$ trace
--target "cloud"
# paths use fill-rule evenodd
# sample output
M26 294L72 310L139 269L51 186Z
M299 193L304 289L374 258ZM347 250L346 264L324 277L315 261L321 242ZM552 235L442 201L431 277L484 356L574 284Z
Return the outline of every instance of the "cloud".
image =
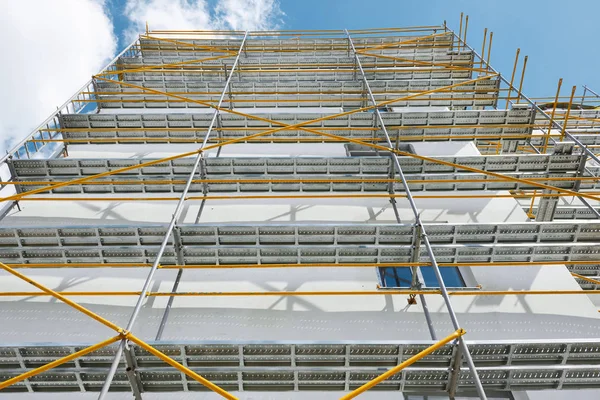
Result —
M114 35L107 0L25 0L19 1L0 1L0 35L4 38L0 48L6 59L0 66L0 155L10 148L44 120L108 62L115 54L117 41ZM124 33L128 44L143 31L147 20L151 29L210 30L228 29L239 30L267 30L280 28L284 15L279 6L278 0L218 0L209 4L206 0L127 0L123 12L128 24Z
M57 1L31 0L27 1L0 1L0 36L4 38L0 46L4 59L0 66L0 150L3 154L15 141L23 138L75 92L111 59L117 48L112 23L105 10L103 0L63 0Z
M278 0L219 0L211 8L206 0L128 0L125 9L125 15L132 22L126 33L129 43L141 32L145 31L147 21L151 30L166 30L170 29L183 30L266 30L279 28L282 24L282 19L285 14L281 11Z

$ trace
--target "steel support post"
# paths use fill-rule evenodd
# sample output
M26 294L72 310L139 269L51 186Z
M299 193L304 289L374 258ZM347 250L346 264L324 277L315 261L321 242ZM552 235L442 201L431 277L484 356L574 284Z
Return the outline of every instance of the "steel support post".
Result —
M142 395L143 388L140 376L137 372L137 364L133 348L126 344L126 350L124 351L126 362L126 374L128 378L135 400L143 400Z
M202 160L202 150L207 144L218 116L219 109L222 104L232 77L239 60L240 56L249 32L246 32L221 94L217 107L214 112L213 116L205 137L200 147L190 174L181 195L154 262L149 272L127 326L125 331L130 332L139 314L150 287L153 281L154 275L160 263L160 261L168 243L172 232L182 211L187 195L197 170ZM98 399L100 400L104 399L108 391L126 345L126 340L122 340L118 348L100 393Z
M455 345L453 353L453 357L451 361L452 365L451 366L450 376L446 390L448 394L450 400L455 400L456 391L458 380L460 376L462 360L462 349L459 345Z
M174 300L174 296L170 296L161 320L155 339L157 341L161 340L162 335ZM182 244L181 237L178 229L174 229L173 234L174 244L176 252L177 261L178 265L183 266L184 262ZM183 273L183 268L179 268L174 284L172 288L171 292L176 293Z
M420 213L414 201L405 176L403 172L397 155L393 152L391 155L397 168L398 174L405 188L407 199L413 212L415 219L415 224L420 226L422 230L422 241L426 249L430 259L431 265L439 284L441 293L444 299L451 320L454 327L457 331L462 329L458 321L456 314L453 309L450 298L446 287L425 229L420 220ZM459 338L459 344L462 348L465 359L469 367L478 394L481 399L488 400L467 345L462 338ZM347 36L352 47L356 63L361 73L371 101L375 104L377 104L374 97L349 32L345 30ZM380 112L376 107L375 112L380 122L380 126L386 138L387 143L390 148L394 148L392 142Z

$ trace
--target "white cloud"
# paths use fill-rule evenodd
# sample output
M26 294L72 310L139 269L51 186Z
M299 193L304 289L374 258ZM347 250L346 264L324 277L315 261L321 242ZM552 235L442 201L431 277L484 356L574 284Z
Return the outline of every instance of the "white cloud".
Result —
M77 90L110 60L116 49L116 40L113 33L113 25L104 8L103 0L30 0L26 1L0 1L0 36L4 38L0 45L0 53L4 56L0 68L0 151L4 152L16 139L20 140L48 116Z
M4 56L4 62L0 64L0 154L23 138L49 115L106 64L116 51L116 39L113 32L113 25L104 0L22 0L18 1L0 1L0 35L5 39L0 42L0 51ZM280 28L283 14L277 0L219 0L211 6L204 0L127 0L124 12L130 23L126 33L128 44L143 31L147 20L151 29L205 30L215 29L254 30L267 30Z
M132 23L126 34L131 42L140 32L145 32L145 26L147 21L151 30L166 30L170 29L183 30L221 30L225 29L242 30L262 30L277 29L282 23L281 19L284 15L280 8L277 0L219 0L211 9L206 0L128 0L126 5L125 14Z

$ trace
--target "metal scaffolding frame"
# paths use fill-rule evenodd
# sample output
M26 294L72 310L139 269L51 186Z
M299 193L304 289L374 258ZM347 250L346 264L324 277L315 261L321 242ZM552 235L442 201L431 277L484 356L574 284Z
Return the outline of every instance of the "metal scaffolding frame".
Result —
M191 379L226 398L237 399L228 391L267 386L261 371L223 370L188 368L184 345L174 344L184 355L174 358L160 340L174 297L407 295L411 305L419 296L432 340L405 357L396 355L388 371L351 367L351 346L366 347L367 343L342 344L347 370L335 377L297 370L302 344L290 344L291 370L284 369L273 387L311 388L313 380L350 392L341 399L350 399L378 384L389 390L405 390L412 384L407 374L434 374L452 399L458 393L470 393L486 400L486 393L520 386L509 362L504 369L483 365L480 355L492 343L468 343L451 301L452 296L555 295L600 295L600 261L596 222L564 223L547 222L564 215L599 218L598 166L600 158L584 144L595 140L600 118L597 111L573 110L574 88L566 110L557 112L560 82L550 115L521 92L527 60L526 56L517 90L515 81L520 51L516 55L510 81L490 66L492 32L485 61L486 28L481 55L467 44L468 15L458 34L444 26L355 30L254 32L228 31L146 31L3 159L11 179L2 181L0 202L18 206L20 201L177 201L169 225L151 226L0 228L0 268L42 292L1 292L0 296L52 296L116 332L116 336L86 347L64 346L58 355L32 370L26 363L28 346L12 345L0 362L17 362L0 386L35 391L30 378L108 347L111 365L100 386L80 364L57 375L74 373L80 391L93 386L104 399L125 358L126 371L118 380L126 379L136 400L141 400L160 370L145 369L140 350L180 371L167 379L189 391ZM397 225L295 225L283 226L182 224L178 222L185 201L201 200L197 223L206 201L287 198L388 198L397 218ZM177 290L185 268L369 268L399 265L413 268L411 288L347 291L183 292ZM585 290L490 290L482 288L447 288L440 269L459 266L479 267L565 265ZM415 199L503 197L532 200L527 210L537 223L448 226L424 223ZM53 268L149 268L142 290L103 292L55 291L22 274L18 269ZM222 147L238 143L303 143L345 143L368 155L349 158L295 158L290 164L274 158L245 159L220 157ZM59 154L68 155L69 144L140 143L201 143L197 150L158 159L132 160L53 159ZM559 364L540 368L538 359L523 368L543 388L537 371L552 373L550 387L561 388L584 382L590 387L600 387L599 376L591 372L599 361L597 340L588 340L581 353L590 352L589 365L568 366L578 342L560 349ZM125 328L121 328L65 296L134 296L138 298ZM477 157L428 157L413 153L399 142L473 140L484 155ZM169 299L154 343L143 341L131 332L147 297L159 296ZM455 332L438 341L426 302L427 295L442 296ZM242 106L338 107L342 110L320 114L252 114L240 111ZM166 108L173 110L205 109L211 113L121 114L87 114L89 105L110 110ZM179 269L171 292L150 290L157 269ZM415 224L402 224L395 203L399 198L408 200ZM418 274L421 267L431 267L440 287L424 288ZM453 107L443 112L394 112L389 107ZM418 364L425 356L437 356L447 354L446 364L434 369ZM588 211L558 206L559 197L577 197ZM466 191L510 190L509 195L460 193ZM116 247L134 254L129 258L116 255ZM77 246L78 262L71 262L71 246ZM418 191L443 191L449 194L412 194ZM321 258L314 256L315 249L324 249ZM588 92L599 96L586 86L580 104ZM517 358L513 345L508 359ZM116 197L122 193L137 193L129 197ZM193 240L202 234L201 247ZM245 344L234 344L243 354ZM154 195L167 191L178 196ZM497 109L505 99L507 110ZM223 37L204 40L204 35ZM206 157L213 150L218 158Z

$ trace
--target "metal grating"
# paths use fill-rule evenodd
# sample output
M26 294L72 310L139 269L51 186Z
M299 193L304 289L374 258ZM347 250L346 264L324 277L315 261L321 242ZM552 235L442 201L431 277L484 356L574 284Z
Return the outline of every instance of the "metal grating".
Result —
M432 342L297 342L256 342L248 343L226 342L150 342L153 346L225 389L236 391L307 391L311 390L342 391L357 387L427 347ZM600 342L592 340L566 341L467 342L485 388L497 391L574 388L600 388ZM10 387L10 391L17 392L74 391L78 392L99 391L115 351L115 345L79 358L77 363L69 363ZM411 392L445 393L453 360L453 345L447 345L377 386L377 390ZM131 352L137 364L135 371L141 381L143 389L148 392L194 390L206 390L197 382L176 371L134 344L130 344ZM79 350L86 345L33 345L0 346L0 379L5 379ZM472 383L467 369L462 367L457 388L457 394L472 392ZM122 362L110 390L121 390L130 388Z
M358 157L292 157L288 158L278 157L209 157L205 160L207 174L228 177L232 175L259 175L270 174L274 177L285 175L303 176L308 175L329 175L333 176L354 175L365 176L390 174L392 163L389 157L362 156ZM518 155L509 155L434 157L437 159L470 167L501 173L513 172L515 173L569 172L578 170L583 155ZM75 176L87 176L125 167L137 165L154 159L81 159L68 158L60 159L12 160L16 175L20 178ZM191 173L193 159L189 157L173 160L152 166L131 170L117 176L150 176L154 175L171 176L186 176ZM403 171L408 174L428 174L461 172L455 167L404 156L398 157Z
M312 263L404 263L411 262L414 225L228 225L214 226L185 224L175 228L179 242L175 243L172 235L161 264L176 264L177 248L181 248L181 256L185 264L232 264L289 263L293 264ZM600 250L597 242L600 223L563 223L555 222L529 223L478 224L427 224L426 228L438 262L553 261L578 261L599 260ZM166 225L153 226L47 227L16 227L0 229L0 261L7 263L39 263L96 262L96 263L151 262L166 231ZM421 261L427 262L426 252L422 251Z
M278 192L283 193L304 192L309 193L320 192L375 192L388 193L391 186L395 192L406 192L405 186L399 181L385 182L389 175L375 175L363 176L364 182L354 180L347 182L319 182L319 180L343 180L346 176L326 175L302 175L301 179L308 180L312 178L313 182L294 182L301 178L297 175L280 175L275 178L271 175L236 175L225 182L218 181L224 179L222 175L206 175L206 179L215 181L206 183L198 182L191 184L189 193L243 193ZM156 175L132 181L131 177L123 176L102 178L95 180L98 184L75 184L51 190L46 193L59 194L109 194L132 193L179 193L183 191L186 182L185 178L176 178L169 176ZM449 191L488 191L537 189L537 186L525 183L506 181L500 181L496 178L480 174L453 174L405 175L409 181L409 190L417 192L426 191L430 192ZM505 174L508 176L525 179L536 179L538 183L543 183L566 189L575 189L575 181L562 180L556 181L551 178L576 178L576 173L564 173L550 174ZM49 177L41 184L18 185L21 191L33 190L45 187L50 183L68 181L72 176ZM599 181L589 184L582 184L581 189L600 188ZM36 178L21 178L23 182L38 182ZM368 181L378 179L382 182Z
M427 135L430 139L448 140L449 136L454 140L472 140L473 135L489 138L497 138L529 135L531 131L530 122L532 115L532 110L459 110L455 111L420 112L389 112L381 113L389 133L393 137L400 135L401 140L420 141L422 136ZM203 139L211 118L210 113L198 113L158 114L102 114L62 115L61 128L76 129L64 133L65 138L87 140L92 144L96 138L122 139L125 144L127 138L163 138L170 137ZM379 130L374 132L354 129L352 128L371 128L373 124L373 113L361 112L306 125L348 138L369 138L373 136L380 141L386 140L383 132ZM277 128L281 126L231 114L223 113L221 117L223 130L220 137L227 139L240 138L257 132L256 129L264 129ZM307 113L266 113L259 116L291 125L298 124L320 118L327 114ZM267 137L295 139L306 138L321 141L328 139L313 133L296 130L283 130ZM175 131L168 132L157 130L144 131L143 128L197 128L197 130ZM112 132L110 128L136 128L141 130L135 131L121 130ZM462 127L474 125L488 125L491 127ZM433 129L423 127L436 125L441 127ZM411 127L399 130L398 127ZM327 131L334 127L339 129Z

